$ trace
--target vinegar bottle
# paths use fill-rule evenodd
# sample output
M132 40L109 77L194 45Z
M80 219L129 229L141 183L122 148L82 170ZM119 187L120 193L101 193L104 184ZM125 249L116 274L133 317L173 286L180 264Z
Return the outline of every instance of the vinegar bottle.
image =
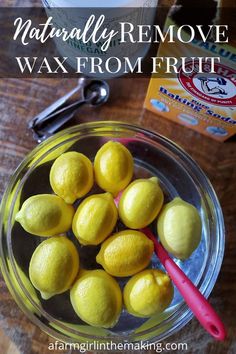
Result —
M109 8L104 7L107 5L97 0L42 0L48 16L52 16L53 25L58 28L65 28L68 32L75 28L83 29L91 15L95 15L96 19L102 15L106 16L103 26L100 30L106 28L109 30L119 31L119 26L120 22L126 22L134 25L134 36L138 24L152 25L154 21L156 13L156 9L158 0L109 0ZM81 73L77 70L82 70L84 75L106 78L120 76L131 67L126 66L124 58L128 58L133 69L138 58L144 58L148 51L151 43L130 43L127 39L127 43L120 43L119 34L112 39L107 50L101 50L102 40L95 44L92 40L86 43L81 40L74 39L63 42L59 37L55 40L58 51L62 57L67 57L70 64L75 72ZM92 71L92 63L100 63L100 69L97 67ZM77 65L80 60L80 66Z

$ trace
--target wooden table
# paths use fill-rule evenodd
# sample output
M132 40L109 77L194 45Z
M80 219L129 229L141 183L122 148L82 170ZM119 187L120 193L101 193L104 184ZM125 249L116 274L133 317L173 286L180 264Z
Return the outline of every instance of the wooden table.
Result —
M235 300L236 286L236 240L235 235L236 191L235 185L236 177L236 145L235 138L223 144L214 141L179 125L170 122L142 108L148 83L147 79L123 79L111 81L111 97L108 103L102 107L96 109L86 108L81 109L73 123L86 122L92 120L120 120L141 125L164 135L173 140L185 149L199 164L211 180L220 200L224 213L226 229L226 248L224 261L220 275L210 298L210 302L217 310L227 326L229 335L227 340L223 343L216 342L203 330L195 319L177 334L168 338L167 342L185 342L189 345L187 353L202 353L223 354L236 352L235 330L236 326L236 304ZM56 79L18 80L0 80L0 106L1 110L0 119L0 193L2 194L10 176L28 152L36 145L31 134L27 129L27 121L50 103L75 85L75 80L69 79L60 80ZM19 309L10 295L1 276L0 281L0 326L22 354L42 354L51 353L48 349L48 342L52 340L29 321ZM10 352L15 354L16 350Z

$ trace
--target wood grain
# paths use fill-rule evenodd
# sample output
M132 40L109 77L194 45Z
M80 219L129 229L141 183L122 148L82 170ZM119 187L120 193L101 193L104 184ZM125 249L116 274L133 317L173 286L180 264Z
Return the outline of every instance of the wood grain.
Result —
M231 354L236 353L235 333L236 329L236 303L235 299L236 289L236 240L235 236L236 226L235 220L236 210L236 137L223 144L216 142L177 124L171 122L142 109L148 83L148 79L117 79L110 82L111 88L111 98L106 105L95 110L88 108L81 109L74 120L73 124L95 120L119 120L137 124L153 130L173 140L187 151L200 165L211 181L219 197L225 218L226 234L226 242L225 257L219 278L210 297L210 301L217 310L227 326L229 335L227 340L223 343L216 342L206 334L195 319L187 326L175 335L168 338L167 342L187 342L188 350L183 353L210 354ZM27 128L27 122L36 114L75 85L76 79L39 79L35 80L27 79L20 79L0 80L0 194L1 196L12 173L25 156L36 144ZM8 291L4 281L0 275L0 327L4 330L4 334L0 332L1 354L17 354L17 351L26 354L46 354L51 353L48 349L48 343L53 340L41 331L29 321L17 306ZM1 5L14 6L23 4L18 0L2 0ZM33 3L37 5L39 1L26 0L24 5L29 5ZM6 339L7 335L10 341Z
M235 298L236 286L236 272L235 268L236 250L235 230L236 196L235 182L236 178L236 162L235 139L222 144L200 135L186 128L168 121L142 108L148 83L148 79L117 79L110 82L111 86L111 98L107 104L94 110L90 108L82 108L72 123L78 123L96 120L120 120L144 126L168 137L184 148L200 165L210 179L220 199L224 214L226 229L226 250L222 269L218 280L210 298L210 301L218 311L227 326L229 334L227 341L220 343L216 342L207 335L195 319L175 336L169 337L168 341L186 342L189 348L187 353L236 353L235 331L236 321L234 314L236 310ZM25 156L35 145L30 132L27 129L27 121L53 101L75 85L75 80L40 79L34 80L11 80L0 80L0 106L1 110L0 121L0 155L1 159L0 176L0 191L2 195L10 175ZM0 325L17 346L20 351L25 354L48 354L48 344L51 339L31 323L18 308L9 293L2 278L0 284Z

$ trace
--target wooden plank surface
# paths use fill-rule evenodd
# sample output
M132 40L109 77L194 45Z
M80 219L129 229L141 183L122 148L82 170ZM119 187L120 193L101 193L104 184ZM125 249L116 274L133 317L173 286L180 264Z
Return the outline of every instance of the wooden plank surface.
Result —
M142 107L148 83L147 79L117 79L111 82L111 97L108 103L102 107L96 109L84 108L79 111L73 123L78 123L96 120L121 120L141 125L164 135L173 140L185 149L200 165L210 179L220 199L224 214L226 229L226 250L222 270L211 296L210 300L223 319L229 331L229 339L223 343L216 342L207 335L195 319L177 334L168 338L168 341L187 342L189 348L187 353L203 353L222 354L236 352L235 335L236 320L235 316L236 308L235 298L236 288L236 270L235 266L236 252L235 224L236 206L236 190L235 186L236 174L236 163L235 138L223 144L214 141L177 124L172 123L145 110ZM36 144L33 140L31 134L27 129L27 121L54 100L62 95L75 85L76 81L71 79L59 80L55 79L21 80L11 79L0 81L0 173L0 191L2 195L10 175L25 156ZM18 308L8 291L2 278L0 278L0 326L22 354L44 354L49 353L48 344L51 339L28 320Z
M219 197L224 213L226 229L226 248L224 261L220 275L211 296L210 300L223 319L228 329L229 335L227 341L220 343L216 342L208 336L195 320L175 335L168 338L167 342L185 342L189 345L186 353L227 354L236 353L236 343L235 339L236 327L236 303L235 299L236 289L236 240L235 235L236 227L235 223L236 207L236 137L223 144L200 135L179 125L170 122L142 109L148 83L147 79L118 79L111 82L111 99L106 105L95 110L84 108L77 114L73 124L95 120L120 120L142 125L168 137L184 148L199 164L210 179ZM25 156L35 145L30 132L27 129L27 123L31 118L54 100L62 95L75 85L76 80L68 79L59 80L55 79L22 80L13 79L9 80L0 80L0 193L1 196L9 178L17 166ZM8 291L1 275L0 278L0 354L46 354L51 353L48 349L48 343L53 340L42 332L30 322L17 306ZM2 0L1 5L11 6L16 5L21 6L23 1L15 0ZM24 6L40 4L39 0L24 0ZM171 0L165 0L166 4Z

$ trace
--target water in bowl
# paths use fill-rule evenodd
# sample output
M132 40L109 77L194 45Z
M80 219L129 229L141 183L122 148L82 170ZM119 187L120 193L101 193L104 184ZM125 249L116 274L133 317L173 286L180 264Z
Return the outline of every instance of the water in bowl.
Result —
M175 260L181 268L191 279L196 285L201 277L207 257L207 222L204 218L204 207L200 192L194 184L191 177L182 166L177 159L164 149L158 149L158 144L155 146L147 140L142 139L137 136L125 139L118 136L115 140L125 143L128 148L134 157L135 165L134 179L139 178L148 178L154 176L158 177L165 196L165 202L171 201L174 197L179 196L186 201L193 204L199 211L202 218L203 226L202 240L198 248L189 259L183 262L176 259ZM51 166L58 152L60 156L62 145L54 149L52 158L48 157L42 161L21 181L20 194L20 207L26 199L35 194L52 193L49 181L49 174ZM23 229L19 223L14 223L12 230L12 249L14 258L17 264L28 278L28 271L30 258L37 245L45 239L37 236L30 235ZM70 303L69 291L45 301L36 290L42 309L55 319L61 321L74 325L84 325L84 322L77 317ZM80 138L66 145L65 151L78 151L83 153L93 161L97 151L110 137L102 137L98 134ZM67 235L75 244L80 254L81 266L86 269L92 269L101 268L101 265L97 264L95 259L96 255L99 251L100 246L81 246L76 239L71 230ZM112 329L112 333L120 334L133 332L139 329L147 320L129 315L124 308L116 326ZM155 318L156 323L170 316L182 302L182 298L177 289L175 287L174 298L169 308L166 310L165 314ZM155 254L153 256L150 265L151 268L163 268ZM122 289L127 282L127 278L117 278ZM89 194L99 193L102 191L95 185ZM115 232L124 229L124 225L118 221ZM154 222L151 226L156 234L156 223ZM77 201L75 207L81 202Z

